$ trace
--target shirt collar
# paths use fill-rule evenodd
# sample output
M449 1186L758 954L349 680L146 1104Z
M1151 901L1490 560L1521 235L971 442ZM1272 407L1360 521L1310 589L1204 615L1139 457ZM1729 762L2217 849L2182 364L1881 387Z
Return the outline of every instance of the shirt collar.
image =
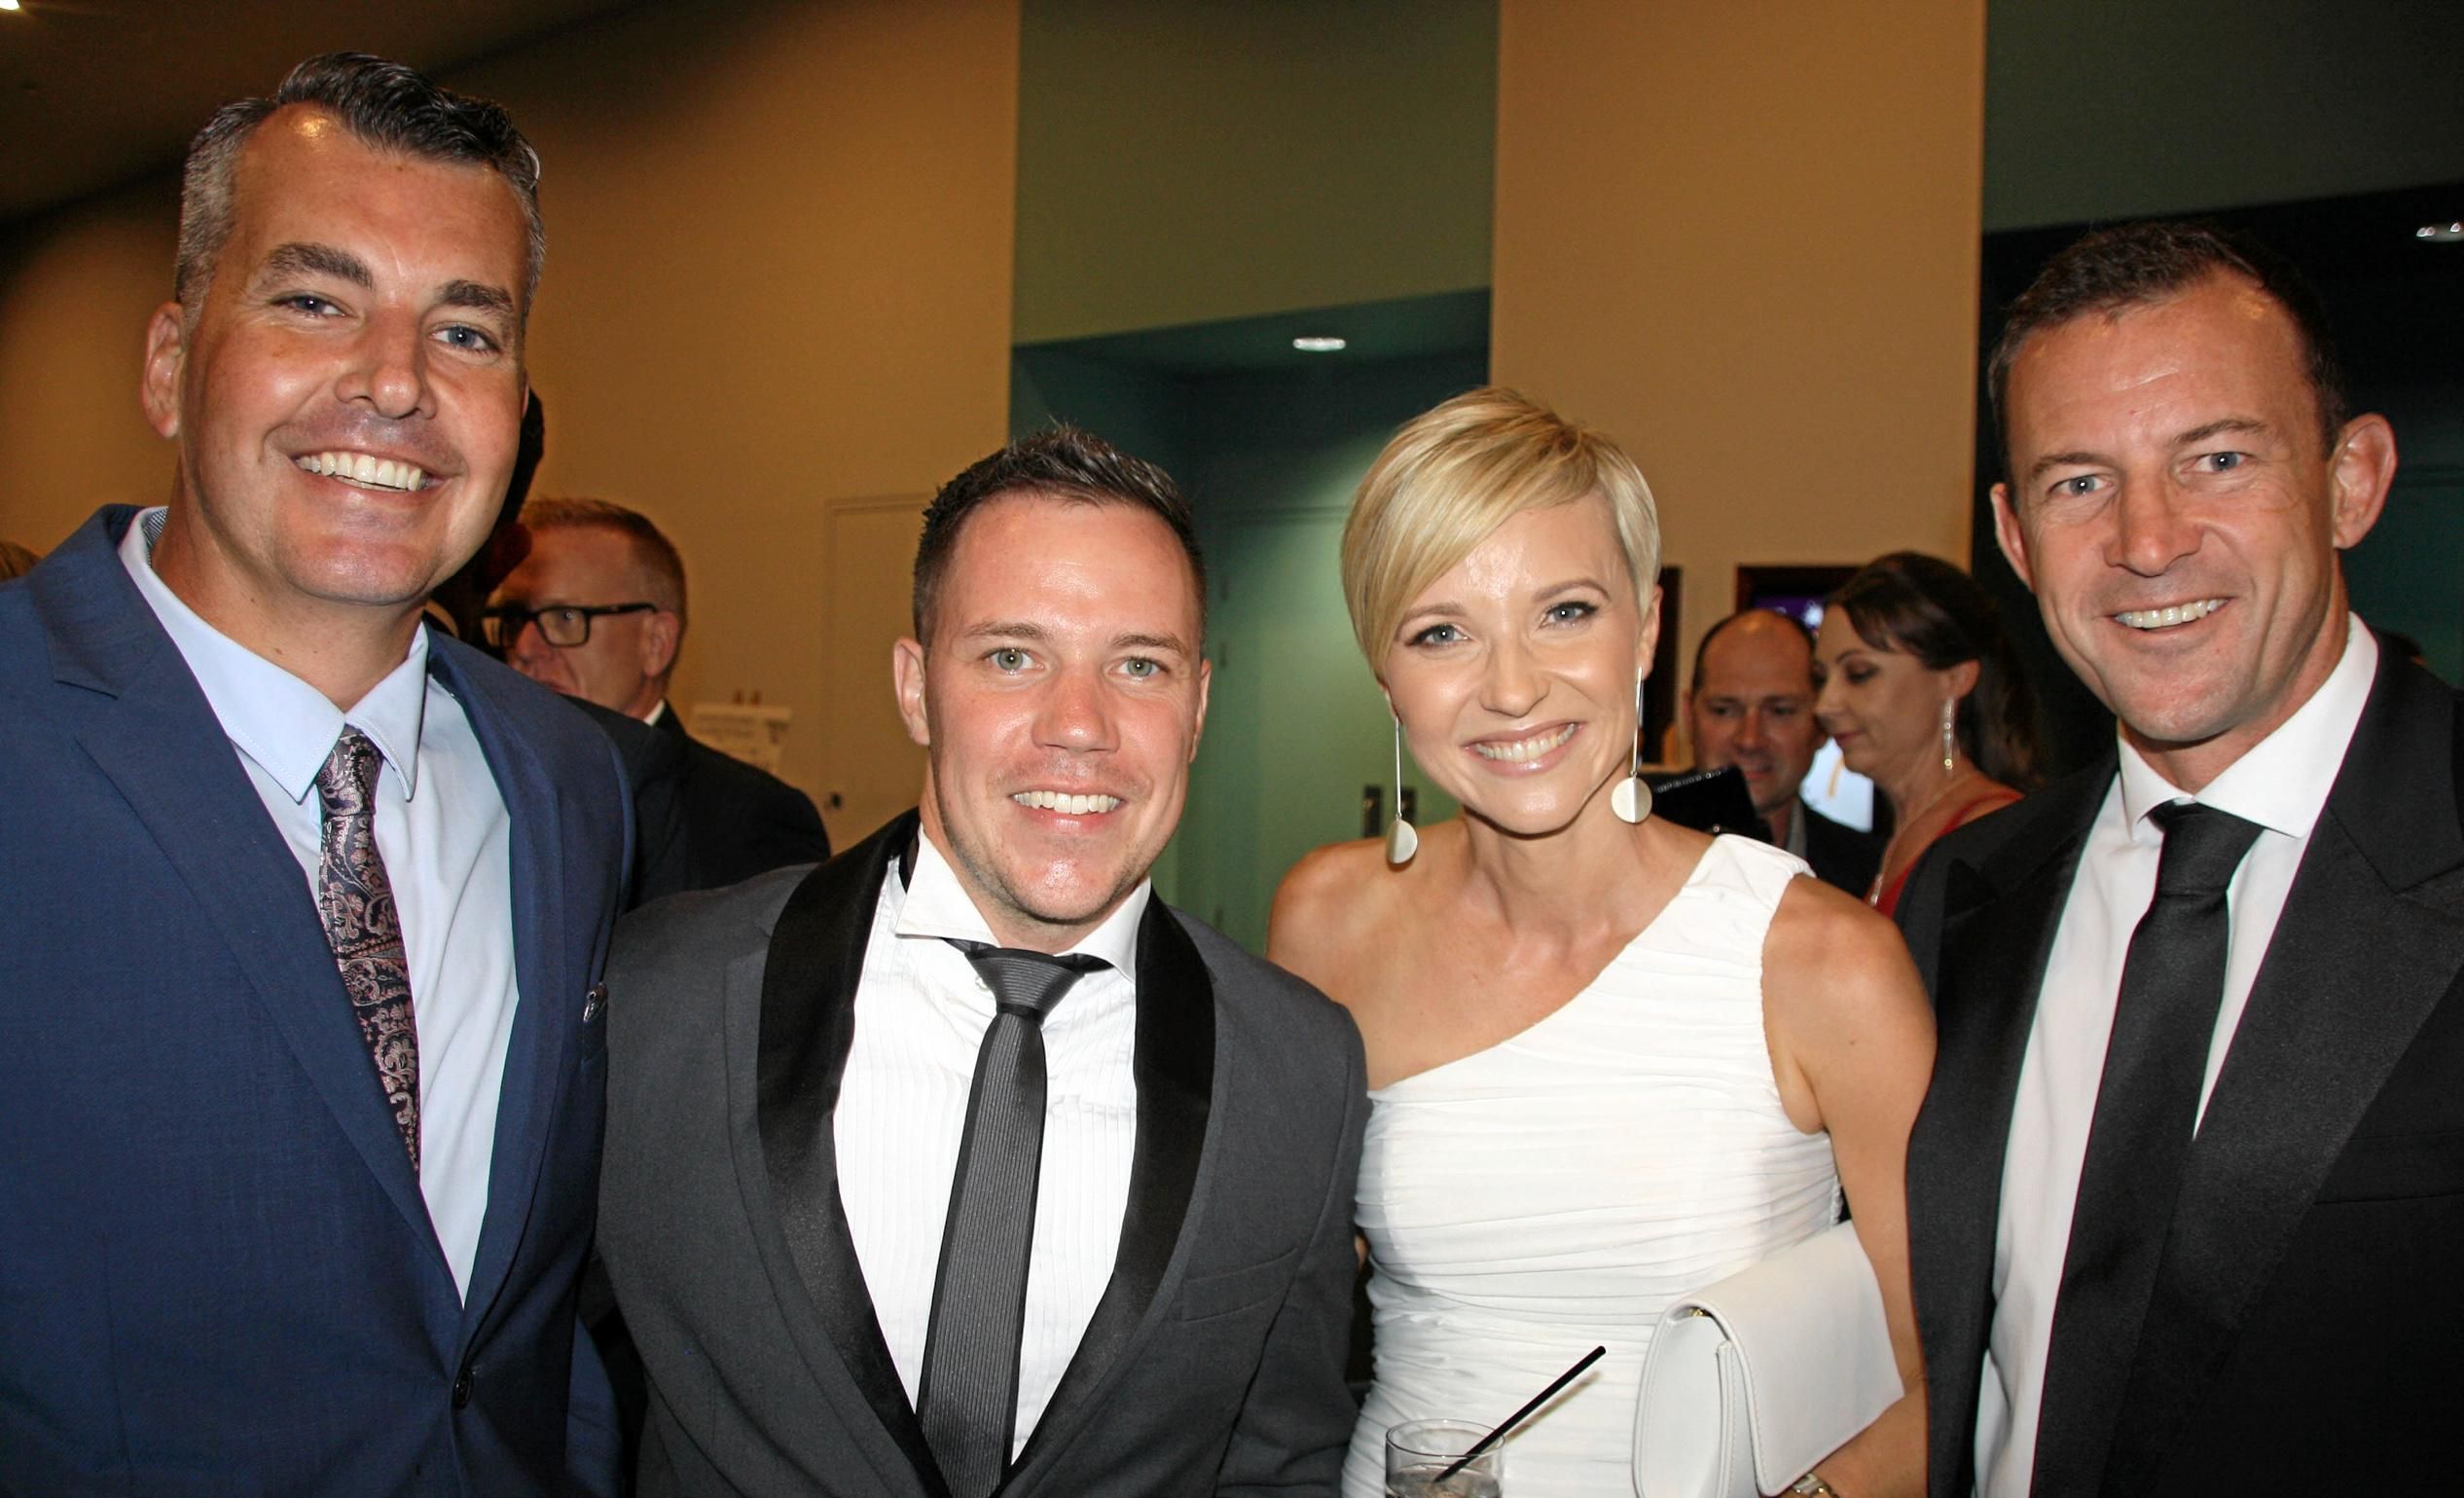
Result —
M2347 614L2347 637L2341 658L2322 684L2283 724L2240 756L2193 797L2171 785L2125 740L2120 746L2121 800L2133 841L2151 841L2161 836L2144 821L2156 806L2187 799L2215 807L2281 834L2305 840L2324 807L2365 706L2377 666L2378 644L2357 616Z
M380 780L395 785L406 802L416 794L417 754L424 714L428 639L424 622L416 630L404 660L345 713L314 687L224 635L188 606L152 569L151 553L163 530L168 510L158 506L140 513L119 548L124 566L185 660L228 738L296 803L306 800L345 723L359 727L375 743L391 774Z
M959 880L955 870L930 837L919 833L916 863L893 930L902 938L960 939L1002 946ZM1152 894L1151 880L1143 879L1093 932L1059 955L1077 953L1102 959L1125 975L1135 976L1138 929Z

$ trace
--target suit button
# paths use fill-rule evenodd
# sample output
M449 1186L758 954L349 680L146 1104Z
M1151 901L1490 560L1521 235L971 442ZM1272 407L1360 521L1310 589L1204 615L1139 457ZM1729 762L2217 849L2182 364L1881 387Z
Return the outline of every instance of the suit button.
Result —
M452 1386L451 1399L453 1407L458 1410L466 1407L471 1397L474 1382L471 1370L466 1368L458 1375Z

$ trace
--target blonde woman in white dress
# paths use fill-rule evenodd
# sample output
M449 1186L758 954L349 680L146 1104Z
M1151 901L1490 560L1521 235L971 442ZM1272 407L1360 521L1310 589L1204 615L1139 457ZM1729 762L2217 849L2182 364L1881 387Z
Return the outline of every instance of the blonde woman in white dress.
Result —
M1597 1342L1610 1354L1509 1440L1504 1485L1512 1498L1618 1498L1633 1491L1631 1444L1642 1360L1665 1305L1835 1222L1843 1185L1881 1291L1907 1396L1811 1474L1845 1498L1922 1492L1924 1389L1909 1299L1902 1182L1905 1139L1927 1082L1934 1043L1931 1014L1896 929L1775 848L1616 815L1612 794L1628 774L1640 681L1657 636L1658 526L1643 476L1612 443L1511 392L1492 387L1449 401L1401 429L1363 482L1345 534L1342 572L1356 630L1421 770L1463 803L1462 817L1420 831L1416 855L1395 866L1377 841L1322 848L1289 872L1276 900L1268 954L1349 1006L1366 1041L1372 1102L1357 1211L1372 1272L1376 1374L1345 1472L1348 1498L1381 1492L1383 1431L1407 1418L1499 1421Z

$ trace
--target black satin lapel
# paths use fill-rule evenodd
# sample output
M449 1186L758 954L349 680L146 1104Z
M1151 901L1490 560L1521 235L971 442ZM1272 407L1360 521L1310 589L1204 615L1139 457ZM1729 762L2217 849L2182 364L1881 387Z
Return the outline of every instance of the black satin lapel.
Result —
M1983 1353L1993 1312L1991 1289L2003 1169L2016 1087L2053 937L2072 886L2084 834L2110 780L2091 777L2043 792L2050 800L1995 814L2026 818L2011 839L1974 863L1948 867L1937 989L1938 1052L1933 1080L1910 1140L1908 1165L1911 1269L1935 1418L1930 1443L1934 1488L1964 1491Z
M1134 1068L1137 1092L1137 1130L1128 1200L1112 1275L1071 1361L1012 1470L1012 1475L1068 1440L1095 1405L1095 1398L1149 1319L1180 1240L1208 1139L1214 1070L1215 997L1211 975L1194 944L1160 897L1151 897L1140 927Z
M2464 929L2453 912L2410 899L2383 875L2391 867L2434 877L2454 868L2458 856L2455 808L2436 804L2453 749L2434 736L2408 756L2375 757L2368 719L2345 762L2360 799L2409 808L2406 821L2371 820L2345 813L2345 776L2316 826L2194 1141L2105 1477L2110 1492L2141 1489L2207 1386L2354 1130L2429 1014L2464 970ZM2452 735L2452 710L2441 702L2429 719L2442 735Z
M761 997L756 1113L769 1196L795 1269L851 1377L934 1498L947 1498L947 1490L878 1324L838 1191L832 1117L853 1033L853 1005L879 892L891 864L915 830L912 812L816 870L791 894L771 934Z

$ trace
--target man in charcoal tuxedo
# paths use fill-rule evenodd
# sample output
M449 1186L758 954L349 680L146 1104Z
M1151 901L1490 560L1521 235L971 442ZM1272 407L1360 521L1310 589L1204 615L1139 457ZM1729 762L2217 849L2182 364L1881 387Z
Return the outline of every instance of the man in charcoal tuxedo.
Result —
M0 591L0 1492L23 1495L317 1493L517 1498L612 1490L617 1459L605 1382L575 1324L574 1293L595 1218L605 1031L600 974L629 847L622 779L609 744L566 704L421 621L429 592L477 551L506 493L525 402L524 328L539 270L538 160L498 107L451 95L400 65L341 54L301 63L272 97L226 105L198 137L187 163L175 294L149 324L140 402L178 455L167 505L105 508L28 577Z
M666 697L688 620L685 571L677 549L646 515L606 500L544 496L527 501L521 513L522 560L496 587L482 616L483 633L516 670L560 692L648 725L652 736L616 732L638 800L672 802L676 834L645 840L631 895L635 903L681 891L719 888L776 868L827 859L831 845L810 797L776 777L695 740Z
M916 566L915 637L896 647L894 684L909 732L929 750L921 807L823 866L668 901L628 921L613 960L612 1099L601 1251L649 1372L652 1399L639 1474L642 1492L963 1497L1333 1492L1355 1411L1343 1379L1355 1262L1350 1213L1366 1099L1359 1040L1340 1008L1156 898L1145 873L1178 821L1204 713L1203 581L1185 505L1161 472L1066 428L1013 445L955 478L928 511Z
M2453 1248L2464 1234L2464 867L2457 695L2379 644L2350 611L2337 552L2361 540L2382 508L2397 457L2384 419L2349 415L2312 297L2260 247L2202 228L2156 224L2101 231L2061 253L2015 305L1991 367L2009 479L1994 491L1998 534L2067 662L2120 717L2119 745L2101 763L1939 843L1900 911L1939 1007L1939 1059L1908 1153L1913 1279L1930 1380L1931 1491L1940 1495L2399 1491L2449 1480L2464 1302Z

